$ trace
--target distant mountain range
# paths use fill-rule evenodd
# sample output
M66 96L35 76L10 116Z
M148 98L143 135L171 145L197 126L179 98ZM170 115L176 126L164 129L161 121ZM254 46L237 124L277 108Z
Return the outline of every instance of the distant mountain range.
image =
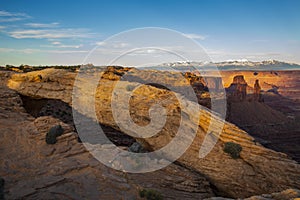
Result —
M152 68L154 68L164 70L168 70L170 67L177 70L193 70L193 67L200 67L207 70L216 69L216 67L220 70L224 71L231 70L252 70L256 71L275 70L300 70L300 65L294 63L280 62L282 61L272 60L258 62L250 61L243 59L241 60L232 60L221 62L215 62L217 63L209 62L181 62L165 63Z

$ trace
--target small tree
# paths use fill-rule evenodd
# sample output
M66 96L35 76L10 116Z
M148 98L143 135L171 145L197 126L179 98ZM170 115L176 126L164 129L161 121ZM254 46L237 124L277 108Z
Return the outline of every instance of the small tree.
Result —
M133 85L127 85L126 88L127 91L133 91L135 88L135 86Z
M140 197L145 198L148 200L162 200L163 198L160 193L154 190L150 189L144 189L139 192Z
M24 65L22 63L19 67L20 70L24 70Z
M239 144L232 142L226 142L223 150L225 150L223 151L227 153L234 159L236 159L240 157L240 153L242 150L241 144L240 146Z
M56 138L61 135L63 134L64 130L61 126L62 125L57 125L53 127L48 131L48 133L46 135L46 143L49 144L54 144L58 141L57 140Z

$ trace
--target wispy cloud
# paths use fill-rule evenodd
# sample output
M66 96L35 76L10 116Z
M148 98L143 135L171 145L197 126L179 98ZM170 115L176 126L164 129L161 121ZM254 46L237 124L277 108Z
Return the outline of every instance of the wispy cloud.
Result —
M0 18L0 22L13 22L17 21L24 20L24 18L17 17L14 17L10 18Z
M42 47L58 48L75 48L77 49L83 46L82 44L76 45L68 45L62 44L62 43L58 41L51 42L52 45L42 45Z
M61 42L57 41L54 41L50 43L53 45L61 45Z
M19 39L38 39L47 40L51 43L48 45L40 45L34 48L28 49L30 48L11 49L13 48L0 48L0 52L5 53L32 54L38 53L67 54L87 53L88 52L82 49L82 39L92 38L95 37L95 33L92 33L89 29L79 28L65 28L57 22L47 23L42 23L31 20L30 22L26 23L19 23L18 25L12 24L5 25L0 24L0 32L1 32L12 38ZM0 10L0 22L12 22L20 20L24 20L31 17L24 13L11 12ZM73 44L77 41L77 43Z
M43 47L56 48L73 48L77 49L83 46L82 44L76 44L78 45L71 44L73 45L68 44L64 44L60 41L58 41L54 39L49 39L49 41L51 41L51 44L49 45L42 45L39 47ZM54 40L52 41L50 40Z
M216 56L214 55L221 56L278 56L282 54L278 52L247 52L249 53L245 52L232 52L224 50L219 50L207 49L208 56L209 55L211 55Z
M62 53L67 54L82 53L87 53L90 51L82 50L45 50L41 52L52 53L60 54Z
M0 48L0 52L5 53L12 53L10 52L19 53L17 52L22 53L26 53L26 54L28 53L32 53L40 51L37 49L31 49L27 48L25 49L21 49L5 48Z
M34 49L30 49L28 48L24 49L20 49L4 48L0 48L0 52L5 53L12 53L10 52L17 53L23 53L27 54L38 53L52 53L59 54L63 53L65 54L82 53L86 53L89 51L83 50L48 50Z
M21 30L15 30L8 32L8 35L14 38L21 39L27 38L36 39L50 39L69 38L88 38L93 36L93 33L90 33L89 30L85 29L25 29Z
M205 40L207 37L203 35L190 33L188 33L183 35L191 39L201 40Z
M32 17L24 13L18 13L10 12L2 10L0 10L0 22L13 22L23 20L30 18Z
M53 28L58 26L60 24L56 22L52 22L54 23L47 23L49 24L45 23L26 23L25 25L32 28Z
M17 16L28 17L30 16L24 13L15 13L2 10L0 12L0 17L14 17Z
M94 34L87 29L79 28L60 28L58 22L46 23L41 23L29 22L31 23L19 24L17 28L17 26L7 26L8 28L5 26L0 25L0 30L9 36L13 38L20 39L59 39L63 38L63 39L86 38L91 38ZM0 10L0 22L13 22L27 19L32 17L25 13L11 12ZM61 46L61 48L67 48L67 46Z
M53 47L60 48L76 48L77 49L83 46L84 45L81 44L77 45L58 45Z
M122 48L128 47L130 44L123 42L118 42L116 41L108 43L101 41L100 42L96 42L96 45L100 47L104 47L113 48L117 49Z

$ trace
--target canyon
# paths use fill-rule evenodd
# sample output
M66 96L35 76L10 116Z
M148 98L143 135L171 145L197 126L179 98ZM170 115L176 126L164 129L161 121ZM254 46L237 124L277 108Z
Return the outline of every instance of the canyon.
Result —
M229 88L232 83L242 82L248 86L248 98L239 101L229 99L227 121L222 120L218 114L210 111L210 95L207 90L208 84L214 84L213 88L219 91L220 77L204 79L188 73L188 79L180 79L181 74L174 72L157 72L119 67L109 67L105 70L89 69L88 73L101 78L97 85L94 100L90 99L92 91L87 85L87 80L80 79L78 84L74 85L78 73L71 70L52 68L24 73L8 71L0 71L1 85L1 145L1 154L3 158L0 164L1 172L0 176L5 180L4 192L7 199L25 198L29 199L40 198L53 199L57 198L74 199L80 198L125 199L140 199L139 191L144 188L149 188L159 192L166 199L203 199L218 196L233 198L245 198L257 195L268 194L271 199L277 195L287 199L299 197L300 165L296 162L299 157L299 142L298 126L293 124L298 118L298 103L299 71L275 72L266 72L222 71L221 75L224 87ZM133 174L114 170L98 162L83 146L74 127L71 113L73 105L72 96L74 88L82 93L78 100L82 106L95 102L96 117L108 138L119 147L127 150L136 142L148 151L155 151L168 144L175 136L178 129L180 120L190 128L190 120L198 126L195 138L185 153L174 163L158 171L141 174ZM118 81L120 85L120 90L124 93L133 93L130 102L130 115L134 122L141 126L147 125L151 120L149 113L150 106L160 102L166 110L167 121L163 128L157 135L147 138L132 137L123 132L115 121L111 108L113 90ZM191 108L197 107L200 102L199 119L186 113L181 115L180 103L173 91L161 86L166 84L180 91L192 85L195 90L197 101L186 98L183 93L181 100ZM60 123L65 132L57 138L57 143L53 145L45 144L45 136L50 128ZM207 137L216 142L212 150L203 158L199 158L199 149ZM227 143L237 144L242 148L238 158L234 158L223 150ZM263 102L253 100L251 95L252 87L258 78L262 91ZM83 116L92 117L88 106L74 107ZM120 107L126 109L126 100L119 96ZM290 128L274 133L276 128L284 129L286 125ZM144 84L148 80L155 80L156 84ZM286 138L281 145L275 142ZM266 136L271 126L274 130ZM128 75L126 80L121 78L124 74ZM257 126L258 121L264 128ZM238 79L234 80L238 76L244 76ZM284 103L294 103L289 106ZM279 133L286 133L282 137ZM285 149L288 145L292 149Z

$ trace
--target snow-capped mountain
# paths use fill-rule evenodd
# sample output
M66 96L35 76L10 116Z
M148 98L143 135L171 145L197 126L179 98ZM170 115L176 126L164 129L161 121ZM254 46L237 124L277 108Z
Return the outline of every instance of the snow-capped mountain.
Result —
M300 70L300 65L294 63L290 63L274 60L268 60L259 62L255 61L250 61L246 59L242 59L238 60L229 60L222 62L193 62L185 61L181 62L165 63L161 65L157 66L158 67L163 67L161 68L170 67L178 69L186 69L192 67L199 67L203 68L212 69L216 67L220 70Z

